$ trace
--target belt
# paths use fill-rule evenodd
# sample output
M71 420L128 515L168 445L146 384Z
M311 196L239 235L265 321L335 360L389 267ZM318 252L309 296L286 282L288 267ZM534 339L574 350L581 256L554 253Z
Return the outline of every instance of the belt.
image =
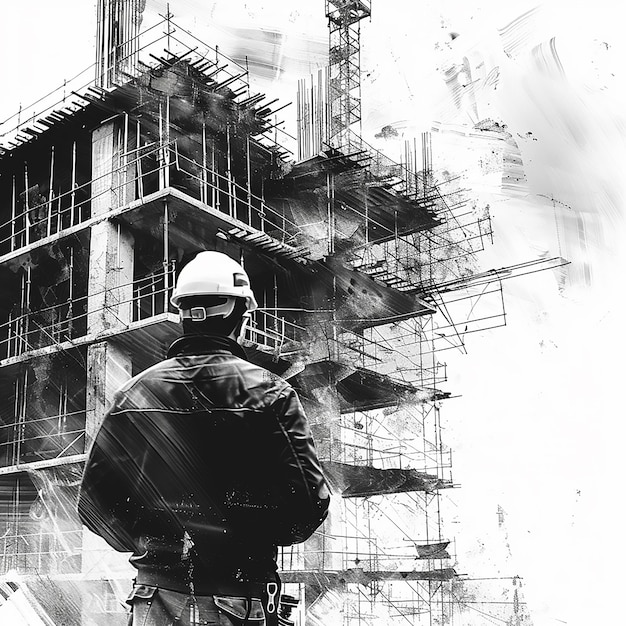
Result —
M209 595L219 595L239 597L254 597L262 600L266 598L270 606L278 603L278 594L280 590L280 581L277 579L265 582L244 582L229 580L220 580L202 579L193 581L193 593L198 596ZM191 585L180 577L176 577L152 570L142 569L137 571L136 584L157 587L185 594L191 594Z
M280 620L278 613L280 602L281 583L278 579L264 583L256 582L204 581L199 585L194 582L194 596L227 596L260 600L265 614L265 626L279 626ZM188 585L171 585L171 578L167 579L152 572L139 572L134 585L142 585L160 588L187 595L191 593Z

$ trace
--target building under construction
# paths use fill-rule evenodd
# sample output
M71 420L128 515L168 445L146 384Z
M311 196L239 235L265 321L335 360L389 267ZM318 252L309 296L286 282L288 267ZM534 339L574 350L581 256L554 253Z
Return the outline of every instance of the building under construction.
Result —
M140 32L140 2L100 1L96 77L28 122L17 120L5 133L0 155L0 384L4 400L0 413L0 567L2 599L21 597L41 624L122 624L132 572L115 553L81 527L73 508L87 448L117 388L128 378L165 357L167 346L182 332L169 300L178 270L201 249L219 250L244 264L259 303L244 343L251 360L287 378L299 393L311 423L318 451L335 495L329 520L307 543L281 550L279 564L286 591L300 601L289 619L298 624L448 623L454 613L455 573L453 543L442 524L441 495L453 486L450 452L440 436L446 349L462 348L464 334L505 324L500 280L534 268L529 265L479 273L473 258L491 236L489 215L464 199L453 181L435 181L430 161L428 137L406 148L404 162L396 163L361 140L358 48L360 19L370 15L369 1L327 1L330 28L329 69L314 88L301 84L297 99L297 146L295 158L284 145L276 112L282 105L252 90L247 71L179 27L170 14L148 31Z

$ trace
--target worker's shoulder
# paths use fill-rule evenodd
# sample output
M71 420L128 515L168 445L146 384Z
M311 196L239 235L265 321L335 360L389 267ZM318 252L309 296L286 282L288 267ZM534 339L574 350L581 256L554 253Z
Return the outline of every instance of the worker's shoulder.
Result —
M228 380L232 382L240 378L248 388L261 388L267 393L281 395L288 392L292 389L291 384L279 375L261 366L235 355L195 355L180 357L173 357L160 361L127 381L118 389L122 393L126 393L137 387L156 384L166 379L170 382L177 379L184 380L191 378L197 381L213 378L219 378L222 383Z
M273 391L278 394L291 390L291 385L283 378L277 374L259 365L235 356L232 361L232 365L251 386L264 388L268 393Z
M167 359L157 363L126 380L118 389L116 393L126 393L135 387L144 380L148 380L157 376L159 372L165 369L168 369L167 361L172 361L172 359Z

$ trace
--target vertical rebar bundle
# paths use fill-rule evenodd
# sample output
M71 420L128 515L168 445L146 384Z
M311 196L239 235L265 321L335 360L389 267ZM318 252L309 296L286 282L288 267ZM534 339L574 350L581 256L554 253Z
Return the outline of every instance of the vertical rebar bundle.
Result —
M139 46L139 29L146 0L99 0L97 10L96 86L103 88L109 88L123 80L129 75L133 75L136 69Z

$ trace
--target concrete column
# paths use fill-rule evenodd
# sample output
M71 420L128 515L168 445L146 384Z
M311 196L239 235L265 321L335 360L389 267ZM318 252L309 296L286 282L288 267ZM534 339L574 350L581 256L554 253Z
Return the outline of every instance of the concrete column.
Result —
M100 342L89 346L87 352L86 443L88 448L93 440L106 412L110 407L116 390L131 377L132 369L131 357L127 352L111 342ZM81 553L83 572L89 572L91 576L97 575L105 579L127 578L129 590L132 576L132 569L127 562L128 555L118 553L109 548L101 538L83 528L83 541Z
M130 355L116 344L109 342L100 342L89 346L87 352L86 429L87 446L90 444L106 412L111 405L115 393L123 383L130 379L132 372L132 361Z
M126 327L132 320L133 275L134 263L134 237L122 224L107 220L94 225L91 230L88 294L88 334L96 334L111 328ZM92 216L106 215L111 210L117 208L121 198L117 170L119 147L119 133L114 120L93 131L92 152L94 181L92 185Z
M112 120L95 129L92 134L92 191L91 212L92 216L103 215L120 204L120 194L117 188L119 181L119 148L120 137L119 124Z
M93 226L91 230L91 240L89 266L88 298L88 334L95 334L111 329L127 327L133 319L133 282L134 260L134 237L123 225L105 221Z

